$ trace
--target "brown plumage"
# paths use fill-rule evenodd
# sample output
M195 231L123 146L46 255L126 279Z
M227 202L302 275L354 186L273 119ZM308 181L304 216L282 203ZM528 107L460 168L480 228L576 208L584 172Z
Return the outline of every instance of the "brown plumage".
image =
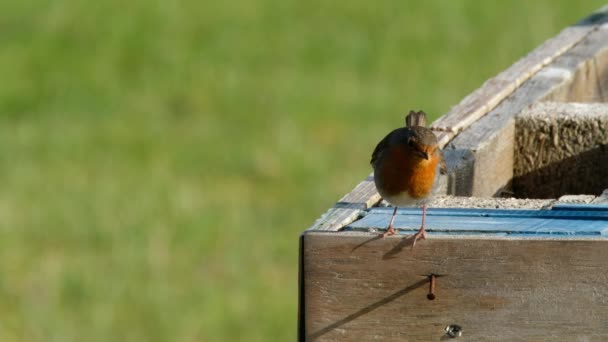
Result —
M414 243L420 238L425 239L424 221L426 212L426 205L425 201L431 194L436 181L438 170L445 174L446 168L442 153L438 146L437 138L431 130L425 127L426 123L426 116L424 112L417 112L411 111L405 118L406 126L394 130L378 143L372 154L371 164L374 169L374 180L379 193L384 199L395 207L389 226L384 236L395 234L393 223L397 207L413 205L423 203L423 213L422 224L415 236Z

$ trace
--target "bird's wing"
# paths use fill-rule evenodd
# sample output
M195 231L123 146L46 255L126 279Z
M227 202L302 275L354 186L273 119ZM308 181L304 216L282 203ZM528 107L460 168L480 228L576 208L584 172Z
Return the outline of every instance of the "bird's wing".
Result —
M411 134L411 130L405 127L401 127L396 129L392 131L379 142L373 151L370 163L375 167L376 162L380 159L381 155L388 149L390 145L398 141L402 140L406 141Z
M373 152L372 155L371 159L370 164L375 167L376 163L380 158L381 154L386 150L392 137L390 136L395 132L393 131L386 136L378 143Z

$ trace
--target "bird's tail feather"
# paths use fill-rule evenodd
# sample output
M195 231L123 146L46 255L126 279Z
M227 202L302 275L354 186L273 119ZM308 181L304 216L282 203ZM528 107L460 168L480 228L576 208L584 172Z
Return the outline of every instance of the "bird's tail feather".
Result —
M406 127L411 127L420 126L425 127L427 122L426 115L423 111L414 112L416 111L410 111L408 115L405 118Z

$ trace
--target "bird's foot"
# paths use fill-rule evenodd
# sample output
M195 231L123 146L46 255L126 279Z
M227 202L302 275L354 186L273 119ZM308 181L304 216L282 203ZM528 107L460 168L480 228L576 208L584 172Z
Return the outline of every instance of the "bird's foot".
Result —
M396 234L396 232L391 224L388 228L382 235L381 233L382 238L384 238L388 236Z
M424 228L424 226L421 226L418 232L413 235L414 240L413 241L412 245L412 249L414 248L416 243L418 239L426 239L426 232Z

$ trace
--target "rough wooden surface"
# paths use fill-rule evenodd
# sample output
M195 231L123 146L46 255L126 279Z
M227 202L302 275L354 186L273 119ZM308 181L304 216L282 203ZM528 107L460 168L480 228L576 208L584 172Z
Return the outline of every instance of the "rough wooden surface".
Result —
M455 195L470 195L480 197L488 197L500 194L503 190L508 190L510 182L513 176L513 164L515 129L515 115L528 105L541 99L567 81L562 78L552 76L547 78L544 74L539 73L525 83L505 101L458 136L449 144L448 148L456 150L466 150L474 152L474 165L466 164L456 167L462 180L470 180L470 184L462 183L458 186L462 192L456 192ZM467 170L470 174L468 176L464 175Z
M526 109L517 116L513 189L520 196L536 198L555 198L567 194L588 194L599 195L608 185L608 104L594 103L565 103L543 102Z
M561 84L580 74L561 66L549 69L563 55L567 55L581 44L588 52L594 49L604 37L589 38L597 31L608 30L605 26L608 16L608 7L605 7L575 25L567 28L543 44L494 78L489 80L480 88L468 96L448 113L436 121L432 126L437 136L441 147L448 146L447 157L454 161L449 168L450 173L439 181L444 194L488 196L505 193L509 195L509 184L505 179L512 177L512 169L505 166L512 162L513 137L508 125L505 131L491 133L492 137L477 149L464 144L460 147L446 145L461 131L466 128L479 127L467 139L485 139L488 135L482 133L489 125L502 124L506 120L512 120L513 115L524 106L549 95ZM380 198L373 185L373 181L368 177L327 212L309 229L314 230L337 230L356 219L362 210L376 203ZM569 65L581 65L583 57L570 54L571 61ZM598 75L604 75L606 71L602 64L592 70ZM502 105L506 102L512 104L506 108ZM481 121L488 116L489 120ZM496 152L490 153L493 148Z
M515 136L520 135L515 133L515 116L524 109L534 103L549 99L560 101L571 99L573 95L581 92L575 88L585 83L579 80L591 69L585 67L591 63L602 65L608 62L601 57L608 46L608 27L603 26L589 35L580 43L528 80L504 101L486 115L474 123L466 130L458 135L447 147L459 150L467 150L474 151L474 166L467 164L455 169L468 169L471 174L467 177L463 175L462 179L471 179L471 184L461 184L459 189L464 189L464 193L453 193L457 195L490 196L511 195L511 180L514 175L513 170L515 143ZM598 82L591 83L597 86Z
M568 209L564 210L564 204L560 204L550 210L521 209L513 210L498 209L444 208L429 208L426 213L425 228L429 236L439 233L444 234L456 235L469 234L474 235L517 236L529 238L544 237L602 236L608 239L608 210L591 210L583 203L566 205ZM345 229L352 230L370 232L385 230L392 218L393 208L372 208L360 219L348 225ZM411 235L418 231L422 217L422 210L418 208L399 208L394 218L393 227L400 234Z
M377 191L373 180L373 176L370 175L363 181L356 186L351 192L347 194L331 208L308 229L315 230L336 231L355 220L360 214L364 210L379 202L381 198Z
M589 35L576 46L576 48L563 55L550 65L550 71L554 73L565 73L569 74L574 73L572 81L568 85L548 96L546 100L552 101L569 102L604 102L608 101L608 44L606 43L608 39L608 26L602 25L597 31Z
M464 333L457 341L489 341L608 340L608 239L544 240L461 237L457 238L434 236L417 244L413 251L410 247L410 239L397 237L380 239L365 233L333 233L307 232L303 238L303 292L301 338L310 341L433 341L448 340L443 328L454 323L462 327ZM429 274L438 275L435 291L436 300L427 300Z
M457 133L469 126L494 108L524 82L559 56L581 41L588 35L599 28L607 19L608 7L604 7L576 25L566 28L556 36L546 41L526 56L515 63L510 67L493 78L485 82L481 87L465 98L449 112L434 123L432 127L437 130Z

